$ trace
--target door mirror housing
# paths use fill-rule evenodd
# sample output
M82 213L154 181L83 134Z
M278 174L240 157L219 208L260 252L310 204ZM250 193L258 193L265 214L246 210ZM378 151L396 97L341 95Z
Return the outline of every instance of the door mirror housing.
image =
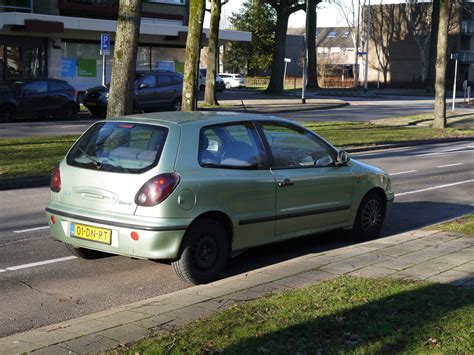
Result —
M349 153L348 155L347 151L339 151L337 155L336 164L338 166L346 165L349 162L350 158Z

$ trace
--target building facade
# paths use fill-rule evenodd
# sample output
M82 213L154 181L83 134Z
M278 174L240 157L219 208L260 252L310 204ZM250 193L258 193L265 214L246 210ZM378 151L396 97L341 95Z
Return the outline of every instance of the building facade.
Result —
M111 55L106 57L105 63L106 81L110 81L113 49L119 0L0 0L0 80L10 80L34 77L49 77L62 79L67 81L79 91L102 83L103 59L100 53L100 34L110 34L111 42ZM181 72L184 66L185 50L189 4L187 0L143 0L142 15L137 62L137 70L149 70L165 69ZM220 30L220 41L251 41L251 34L247 32ZM203 44L208 30L204 29Z

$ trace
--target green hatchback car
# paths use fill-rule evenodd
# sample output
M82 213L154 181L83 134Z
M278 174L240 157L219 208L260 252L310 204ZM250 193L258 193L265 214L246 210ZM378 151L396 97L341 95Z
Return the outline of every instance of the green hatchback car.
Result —
M178 275L183 279L194 284L212 282L221 274L232 252L288 239L335 229L352 229L355 237L362 241L378 237L394 198L388 173L381 169L350 158L346 152L338 150L318 135L291 121L271 116L244 114L198 112L188 113L173 112L127 116L95 123L82 135L55 169L51 182L51 199L46 209L47 218L54 238L65 243L71 254L87 259L106 253L170 262Z

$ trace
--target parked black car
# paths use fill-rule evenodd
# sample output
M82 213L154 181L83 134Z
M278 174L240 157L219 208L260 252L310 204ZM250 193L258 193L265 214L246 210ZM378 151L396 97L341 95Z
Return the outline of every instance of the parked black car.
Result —
M161 109L165 109L179 111L181 108L181 102L183 78L180 73L164 71L162 72L137 72L134 87L134 111L153 111ZM99 86L87 90L84 95L83 103L94 116L100 116L106 114L109 92L109 86Z
M18 80L0 83L0 120L5 122L13 120L15 117L26 116L42 117L51 116L57 116L70 119L76 117L79 107L77 99L77 91L65 81L56 79L29 79L25 80Z

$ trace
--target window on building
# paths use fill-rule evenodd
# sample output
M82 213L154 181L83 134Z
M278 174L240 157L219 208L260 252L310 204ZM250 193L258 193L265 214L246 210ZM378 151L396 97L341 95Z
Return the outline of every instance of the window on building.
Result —
M347 38L349 35L349 31L345 31L347 32L344 32L342 36L343 38Z
M327 34L327 38L333 38L337 36L337 31L332 31Z

